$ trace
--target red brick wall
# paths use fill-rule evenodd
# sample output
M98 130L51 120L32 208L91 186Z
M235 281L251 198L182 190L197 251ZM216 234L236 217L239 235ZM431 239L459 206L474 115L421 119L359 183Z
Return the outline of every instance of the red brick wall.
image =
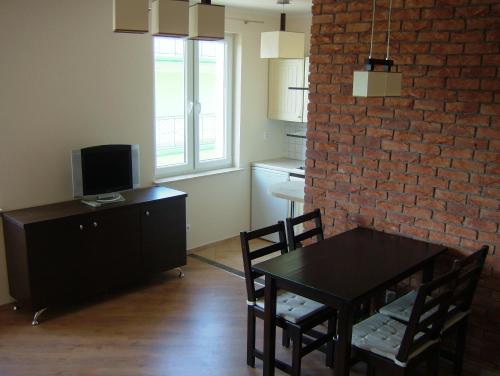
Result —
M352 70L363 70L362 64L369 51L372 1L313 0L313 20L311 40L310 93L306 171L306 211L317 206L322 209L326 233L331 235L361 225L448 245L463 252L479 248L483 243L491 246L484 275L476 295L470 332L468 357L489 367L500 368L500 255L493 255L500 247L500 59L500 0L393 0L391 51L398 72L403 72L403 88L401 98L352 98ZM385 50L388 0L377 0L374 58L383 58Z

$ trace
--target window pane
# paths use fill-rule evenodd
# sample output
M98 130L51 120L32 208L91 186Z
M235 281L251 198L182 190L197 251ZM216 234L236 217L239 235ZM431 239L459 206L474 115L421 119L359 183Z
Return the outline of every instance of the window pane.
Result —
M199 70L198 89L199 101L201 105L201 111L199 115L199 161L206 161L225 158L225 93L225 45L223 41L200 41L198 50L199 52Z
M154 39L155 46L155 113L156 135L156 167L159 168L187 163L187 152L185 108L185 71L186 47L184 41L179 39L162 37Z

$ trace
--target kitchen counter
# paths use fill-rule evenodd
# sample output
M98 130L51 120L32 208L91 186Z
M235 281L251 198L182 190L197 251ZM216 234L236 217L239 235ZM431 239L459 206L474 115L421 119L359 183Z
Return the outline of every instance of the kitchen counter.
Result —
M279 158L275 159L253 162L251 166L266 168L273 170L281 171L298 175L304 176L306 172L302 169L299 169L300 166L304 166L305 162L300 160L293 159L287 158Z

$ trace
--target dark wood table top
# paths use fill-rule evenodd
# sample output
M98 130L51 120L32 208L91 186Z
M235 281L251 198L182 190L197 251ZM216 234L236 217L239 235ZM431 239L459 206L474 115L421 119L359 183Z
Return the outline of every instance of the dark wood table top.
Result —
M305 287L316 292L316 299L321 299L324 303L333 299L344 302L354 302L362 299L389 284L394 283L411 274L420 270L437 256L445 251L446 247L421 241L364 228L357 228L255 265L252 269L270 276L291 286Z

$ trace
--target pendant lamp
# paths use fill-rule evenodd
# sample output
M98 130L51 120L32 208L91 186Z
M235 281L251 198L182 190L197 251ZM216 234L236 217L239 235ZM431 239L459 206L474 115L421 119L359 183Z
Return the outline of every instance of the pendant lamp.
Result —
M224 6L212 4L210 0L202 0L202 1L189 7L189 39L200 40L220 40L224 39L225 23L225 8Z
M113 29L115 32L128 33L145 33L149 32L150 10L151 12L151 24L152 34L156 36L187 37L189 31L188 27L189 17L189 2L186 0L113 0Z
M353 78L353 96L358 97L389 96L401 96L401 88L402 74L391 72L393 61L389 59L390 34L391 30L390 26L391 20L392 0L390 0L389 9L386 56L385 60L372 58L373 38L376 0L373 0L372 15L372 24L370 50L369 58L365 60L365 71L354 71ZM374 71L376 66L382 66L384 71Z
M152 2L152 34L155 36L182 37L187 37L189 33L189 2L186 0L156 0Z
M113 0L113 31L117 32L132 33L147 33L149 29L149 0Z
M261 33L261 45L260 58L281 58L285 59L290 58L303 58L304 56L305 38L304 33L292 32L286 32L286 15L284 12L284 5L290 2L281 0L280 2L283 6L283 12L281 13L280 26L280 31L264 32Z

